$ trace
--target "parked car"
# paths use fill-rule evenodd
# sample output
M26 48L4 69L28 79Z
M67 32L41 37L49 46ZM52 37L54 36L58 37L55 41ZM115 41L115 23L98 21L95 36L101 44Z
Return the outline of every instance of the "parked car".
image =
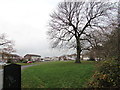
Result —
M28 61L27 63L32 63L32 61Z
M0 65L6 65L8 64L4 62L0 62Z

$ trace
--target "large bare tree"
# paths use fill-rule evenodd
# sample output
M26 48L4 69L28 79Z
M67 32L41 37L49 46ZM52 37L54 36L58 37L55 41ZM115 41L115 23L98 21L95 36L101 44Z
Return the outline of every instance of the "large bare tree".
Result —
M98 30L103 30L103 28L107 26L107 24L109 21L112 15L112 10L114 7L113 3L107 2L101 2L100 0L95 2L95 1L86 2L80 1L82 2L78 2L70 1L72 2L67 1L61 2L59 3L56 11L55 11L50 15L51 19L49 24L50 28L49 27L48 36L49 34L51 41L52 39L52 47L55 48L55 47L74 48L72 47L76 48L77 56L75 63L80 63L80 55L83 49L89 49L89 46L85 43L90 42L90 41L86 38L91 37L91 32Z

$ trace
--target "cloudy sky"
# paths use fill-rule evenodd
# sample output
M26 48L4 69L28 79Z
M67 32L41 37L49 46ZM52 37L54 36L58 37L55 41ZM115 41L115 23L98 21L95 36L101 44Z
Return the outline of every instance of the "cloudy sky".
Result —
M50 17L49 16L52 11L56 9L57 5L61 0L24 0L0 0L0 34L4 33L8 36L7 38L15 41L15 48L17 51L16 53L22 56L23 56L28 53L36 54L40 54L42 57L49 56L55 56L62 55L62 52L59 52L59 50L54 50L50 49L50 46L48 38L47 40L48 36L47 37L46 32L48 29L47 25L49 21Z
M67 54L68 52L62 51L56 50L51 49L50 46L48 38L47 40L48 36L46 34L47 29L48 31L48 25L47 27L50 18L49 14L53 12L52 11L56 9L57 5L61 0L0 0L0 34L4 33L9 37L7 38L15 41L15 48L17 51L16 53L22 56L23 56L28 53L35 54L39 54L43 57L48 56L58 56L63 54Z

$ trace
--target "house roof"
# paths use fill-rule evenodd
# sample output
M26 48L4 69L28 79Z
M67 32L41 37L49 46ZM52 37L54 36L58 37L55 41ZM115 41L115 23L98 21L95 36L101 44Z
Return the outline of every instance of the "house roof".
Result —
M42 57L39 55L31 54L27 54L23 57L31 56L38 57Z
M11 54L11 56L16 57L21 57L19 55L15 54Z
M0 52L0 54L3 54L7 56L17 57L21 57L20 56L16 54L12 54L4 52Z

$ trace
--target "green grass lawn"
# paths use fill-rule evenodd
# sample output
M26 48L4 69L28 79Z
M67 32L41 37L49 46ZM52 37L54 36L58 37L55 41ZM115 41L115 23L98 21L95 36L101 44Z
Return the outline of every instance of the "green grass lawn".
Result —
M85 87L87 82L91 77L93 74L95 70L95 64L94 62L86 61L82 62L81 64L77 64L72 61L68 61L70 62L43 62L39 65L30 67L23 70L22 73L22 88L81 88Z

